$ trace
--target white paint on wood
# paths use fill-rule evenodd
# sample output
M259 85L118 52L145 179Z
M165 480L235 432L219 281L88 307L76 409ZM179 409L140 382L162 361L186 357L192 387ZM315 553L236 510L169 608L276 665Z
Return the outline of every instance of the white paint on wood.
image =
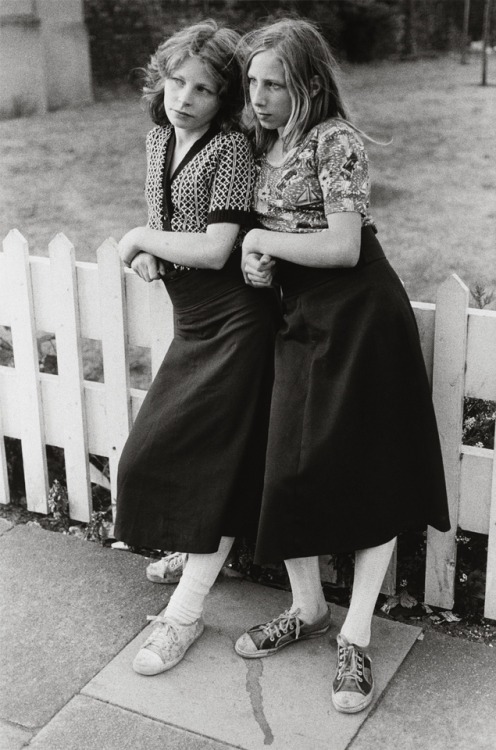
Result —
M488 548L487 559L485 600L484 617L496 620L496 444L493 453L493 459L491 490L491 507L489 525Z
M93 382L85 381L84 388L84 397L88 435L88 448L90 454L109 457L109 445L107 425L105 384Z
M33 314L36 321L37 331L54 333L56 323L53 306L53 298L50 263L49 258L30 256L29 260L33 302Z
M97 340L101 339L101 321L100 300L97 292L98 288L98 269L95 263L79 262L76 262L76 270L79 306L80 328L82 337Z
M104 369L105 395L108 445L105 455L109 456L110 481L113 511L115 511L118 461L131 427L128 356L128 344L123 267L120 261L116 243L111 240L106 240L97 252L99 275L99 292L102 323L102 346Z
M11 313L11 327L14 352L16 377L18 378L18 396L17 400L18 416L21 425L22 449L27 506L29 510L46 514L48 510L48 478L44 434L43 412L40 391L37 342L27 240L16 230L11 230L3 243L6 260L6 272Z
M173 310L170 298L165 289L163 282L159 281L155 281L149 285L148 306L148 312L151 335L151 356L152 378L156 376L158 370L169 347L173 337Z
M466 395L475 398L496 401L496 311L488 310L478 310L472 309L469 317L468 324L467 357L466 382Z
M394 595L396 592L397 564L397 543L396 541L393 551L385 576L381 589L381 593L390 596Z
M8 504L10 501L10 492L8 478L7 459L5 445L3 426L2 413L0 409L0 504Z
M460 502L458 524L464 530L488 535L489 529L489 521L491 502L491 490L493 466L494 451L487 449L471 446L463 446L461 459Z
M434 346L433 379L432 393L437 418L445 472L451 525L451 531L444 533L428 527L425 602L451 610L454 602L454 580L456 564L456 532L458 520L460 489L460 464L467 329L467 313L469 289L454 273L439 289L437 295Z
M431 304L413 302L412 306L416 319L420 338L421 346L429 382L432 386L433 355L434 345L435 309L435 305Z
M19 411L17 407L18 399L18 378L14 369L9 367L0 367L0 410L2 414L3 428L3 432L5 436L20 439L22 436L21 426L19 418Z
M52 307L55 318L59 395L59 404L63 405L64 417L64 433L63 444L70 517L75 520L86 522L90 520L92 508L92 500L89 470L89 461L83 387L83 363L82 358L74 247L63 234L58 234L49 246L50 254L52 289Z

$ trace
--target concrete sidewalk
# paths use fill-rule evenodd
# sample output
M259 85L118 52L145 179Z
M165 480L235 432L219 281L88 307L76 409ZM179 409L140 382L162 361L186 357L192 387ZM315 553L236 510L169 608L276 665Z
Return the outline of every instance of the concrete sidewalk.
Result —
M330 703L330 688L335 666L335 637L346 610L333 605L332 635L299 644L267 660L241 660L233 650L233 642L249 625L269 619L290 605L290 594L236 579L219 579L207 601L205 633L173 671L149 678L134 674L130 663L146 634L146 615L159 613L172 589L147 582L144 558L30 526L11 526L0 519L1 613L0 624L0 750L18 750L24 746L38 750L238 750L347 750L496 750L496 653L488 647L429 633L419 642L419 628L375 618L371 653L377 687L376 700L368 712L349 716L336 713Z

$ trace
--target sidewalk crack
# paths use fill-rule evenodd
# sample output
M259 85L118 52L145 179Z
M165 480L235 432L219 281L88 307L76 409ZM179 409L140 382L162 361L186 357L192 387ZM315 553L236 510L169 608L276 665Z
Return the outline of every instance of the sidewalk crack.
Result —
M264 745L271 745L274 740L274 736L264 713L262 688L260 680L263 673L263 665L261 661L256 660L246 662L247 669L246 682L246 689L249 696L255 720L258 724L264 736Z

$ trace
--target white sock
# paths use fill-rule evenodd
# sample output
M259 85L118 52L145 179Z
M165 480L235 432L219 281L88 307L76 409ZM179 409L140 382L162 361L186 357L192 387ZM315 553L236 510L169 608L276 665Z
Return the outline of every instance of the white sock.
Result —
M292 611L299 610L299 617L305 624L311 624L321 617L327 610L327 606L322 589L319 566L319 557L294 558L284 561L288 572L293 596Z
M388 566L394 549L396 538L384 544L376 547L355 551L355 566L353 587L349 610L340 633L351 643L363 648L368 647L371 636L371 626L373 613Z
M234 542L234 537L222 537L217 552L209 554L189 554L185 568L178 585L170 599L165 612L168 618L182 625L191 625L202 616L205 598L209 592L224 564Z

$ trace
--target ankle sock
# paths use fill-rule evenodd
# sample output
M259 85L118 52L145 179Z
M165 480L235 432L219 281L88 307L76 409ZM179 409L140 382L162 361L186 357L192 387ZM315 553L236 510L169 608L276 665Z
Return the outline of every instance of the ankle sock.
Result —
M288 572L293 598L292 611L299 610L299 617L305 624L312 624L321 617L327 610L327 604L323 594L320 576L319 559L316 555L315 557L295 558L284 561Z
M362 648L366 648L370 644L372 618L374 610L396 541L395 538L384 544L376 547L356 551L355 556L355 568L352 594L347 615L340 633L350 642Z
M222 568L234 542L234 537L222 537L220 543L218 552L210 554L195 554L190 553L182 576L173 594L170 599L165 612L168 618L181 625L188 625L193 623L201 617L204 606L204 601Z

